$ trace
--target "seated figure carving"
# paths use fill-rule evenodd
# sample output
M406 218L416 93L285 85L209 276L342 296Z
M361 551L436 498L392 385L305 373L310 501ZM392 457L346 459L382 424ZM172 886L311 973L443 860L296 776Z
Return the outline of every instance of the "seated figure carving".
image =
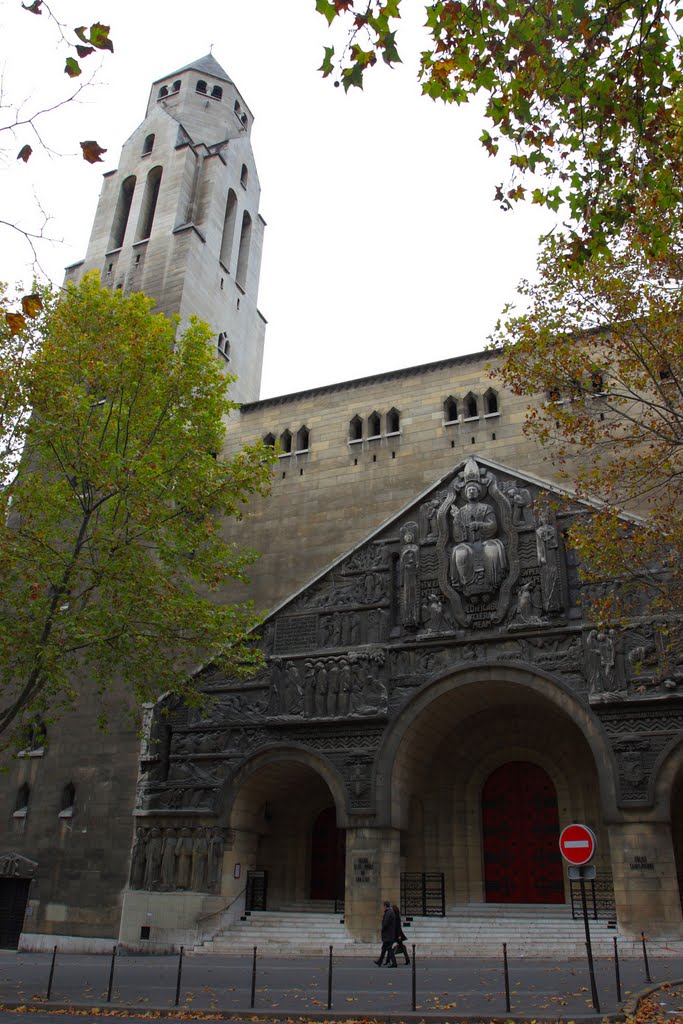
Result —
M481 500L484 489L480 481L478 468L473 461L465 470L464 496L467 502L461 507L451 506L452 531L455 544L451 556L451 576L454 586L468 596L492 594L499 588L507 569L507 559L504 544L497 536L498 526L493 506Z

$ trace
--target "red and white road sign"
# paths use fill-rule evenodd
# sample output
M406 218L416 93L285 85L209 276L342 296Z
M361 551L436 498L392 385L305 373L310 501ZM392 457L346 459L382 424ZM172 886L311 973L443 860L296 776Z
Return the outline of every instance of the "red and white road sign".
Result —
M590 828L582 824L573 823L565 827L560 836L559 844L561 853L567 862L573 865L582 865L588 863L592 858L596 849L596 836Z

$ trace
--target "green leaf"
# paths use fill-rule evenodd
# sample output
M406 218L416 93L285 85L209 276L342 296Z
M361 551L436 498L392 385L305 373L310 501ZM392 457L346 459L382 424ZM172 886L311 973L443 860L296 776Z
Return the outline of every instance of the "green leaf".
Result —
M316 0L316 10L325 17L328 22L328 25L331 25L338 13L333 3L329 2L329 0Z
M65 65L65 73L71 78L77 77L83 72L75 58L67 57Z
M322 64L318 70L322 72L323 77L328 77L334 70L332 59L334 55L334 47L324 47L324 56Z

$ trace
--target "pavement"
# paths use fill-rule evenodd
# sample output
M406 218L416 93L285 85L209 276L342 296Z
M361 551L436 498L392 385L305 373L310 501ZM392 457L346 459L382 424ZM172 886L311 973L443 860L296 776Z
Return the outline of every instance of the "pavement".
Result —
M86 1011L93 1016L115 1010L118 1020L181 1010L183 1014L224 1016L244 1020L364 1019L402 1021L474 1019L487 1020L533 1019L540 1021L597 1019L592 1002L587 960L547 961L509 958L509 1011L507 1007L503 960L431 958L392 970L353 957L333 956L330 969L330 957L264 957L185 955L178 979L179 956L117 956L112 964L112 955L57 954L48 1002L47 998L52 956L48 953L24 953L2 950L0 956L0 1024L17 1017L10 1012L20 1007L29 1008L36 1024L46 1010ZM683 978L683 960L660 958L649 963L649 979L642 959L620 962L621 999L632 999L649 984ZM615 963L602 957L594 962L601 1017L623 1018L617 992Z

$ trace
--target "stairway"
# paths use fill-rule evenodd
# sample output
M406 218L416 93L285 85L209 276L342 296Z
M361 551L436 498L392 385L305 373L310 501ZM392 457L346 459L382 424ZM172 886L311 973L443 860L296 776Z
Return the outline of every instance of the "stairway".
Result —
M415 917L404 922L408 949L414 942L418 957L501 957L504 941L510 957L557 959L586 956L584 922L572 919L569 907L555 905L469 904L450 908L446 917ZM348 935L340 915L332 912L332 905L302 902L274 911L261 911L245 914L242 919L194 948L194 952L227 955L251 953L256 945L259 955L327 955L332 944L334 955L374 958L380 948L379 929L377 941L369 944L356 942ZM613 940L617 933L606 921L590 920L592 949L596 956L613 956ZM648 955L683 955L683 940L649 943ZM642 956L641 941L618 938L618 948L621 957Z

